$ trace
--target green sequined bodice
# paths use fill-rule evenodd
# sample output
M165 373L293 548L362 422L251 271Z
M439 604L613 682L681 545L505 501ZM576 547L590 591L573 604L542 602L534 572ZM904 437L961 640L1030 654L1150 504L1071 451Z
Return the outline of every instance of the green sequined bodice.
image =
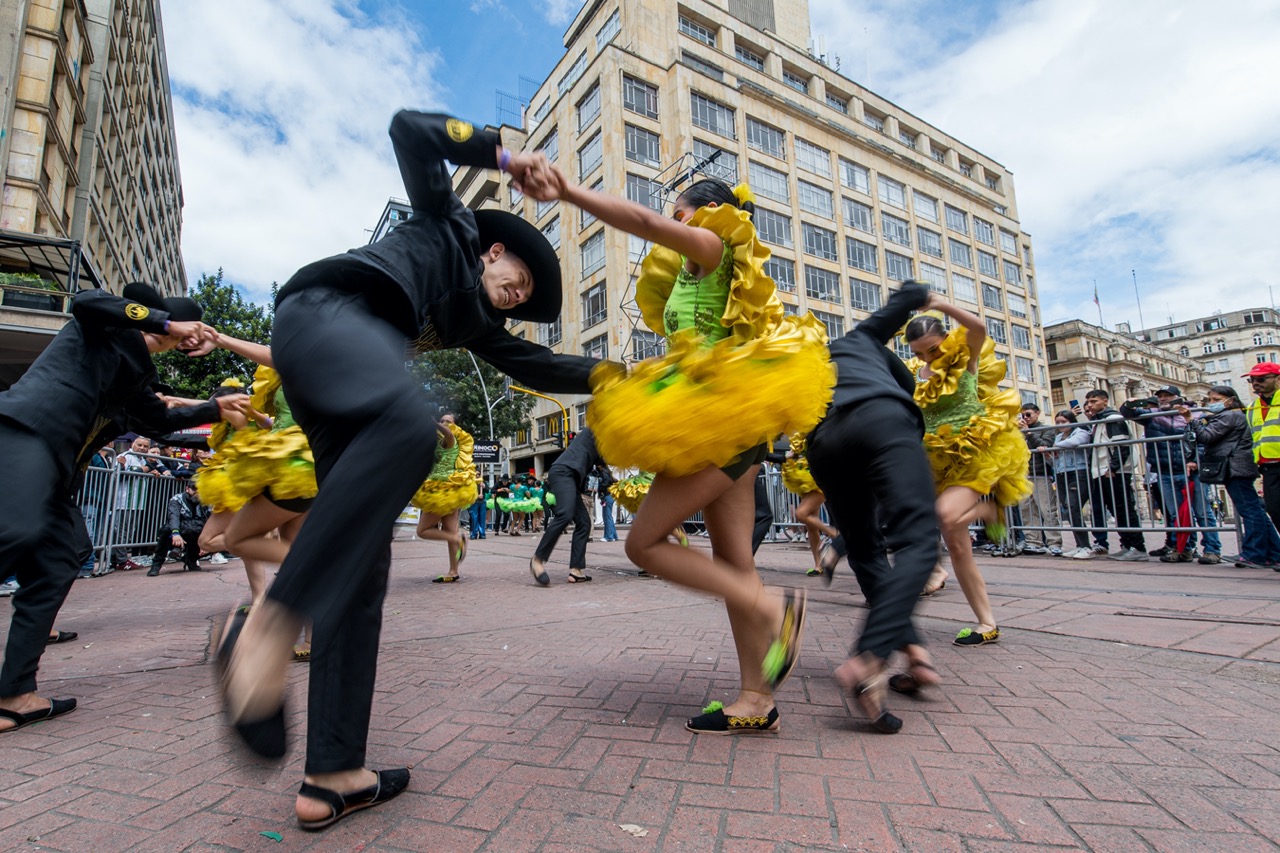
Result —
M446 480L454 471L460 450L456 442L453 446L448 448L442 448L438 443L436 449L436 459L428 478L434 480Z
M731 248L726 245L721 263L716 269L699 279L682 266L666 304L663 314L665 333L669 337L679 331L693 329L710 345L730 335L730 329L721 324L720 319L727 304L733 275L733 257Z
M922 409L927 432L935 434L942 425L948 425L957 430L966 426L973 416L985 414L985 406L978 398L977 376L966 369L960 376L956 390L953 394L941 396L935 403Z
M274 400L274 404L276 411L276 415L273 419L272 428L273 431L279 431L296 425L296 421L292 415L290 407L284 395L283 388L276 392Z

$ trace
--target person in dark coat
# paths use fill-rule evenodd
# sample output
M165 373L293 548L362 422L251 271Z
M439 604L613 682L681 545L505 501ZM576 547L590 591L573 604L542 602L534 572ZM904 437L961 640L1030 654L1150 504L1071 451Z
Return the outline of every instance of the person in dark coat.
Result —
M220 651L227 716L251 748L266 756L282 756L286 748L283 708L285 674L294 641L305 620L313 625L304 781L295 807L301 829L323 829L356 809L385 802L404 790L410 778L407 768L374 772L364 767L393 522L430 471L435 450L437 411L404 368L407 352L464 347L520 382L545 391L587 394L594 359L558 354L507 332L508 321L554 322L561 312L560 271L554 250L537 227L503 210L469 210L453 192L447 162L509 171L517 185L544 155L504 151L498 133L444 115L402 111L392 119L390 134L413 215L376 242L301 268L278 292L271 350L294 416L311 442L319 488L308 519L265 597L246 617L232 616Z
M591 430L587 428L579 431L574 439L548 470L545 481L545 490L554 495L555 503L551 507L552 517L536 548L529 565L530 571L539 585L547 586L551 583L544 566L570 521L574 526L570 553L568 583L581 583L590 581L591 577L585 574L586 548L593 524L589 510L581 497L588 489L587 482L594 469L605 466Z
M909 669L892 681L895 689L909 693L939 680L910 618L920 593L938 558L938 527L933 476L923 446L924 420L913 398L915 382L905 364L885 345L917 310L927 305L930 293L926 286L907 280L879 310L829 346L838 377L830 410L807 439L810 471L824 495L841 536L824 550L821 563L827 583L845 549L870 610L849 658L835 672L838 682L853 693L879 732L894 733L903 722L885 709L887 662L893 651L906 650ZM895 555L891 568L885 555L886 547Z
M55 619L91 545L73 497L90 459L106 441L127 431L158 435L219 419L223 411L247 401L248 397L184 408L167 408L151 387L156 375L150 355L183 346L194 347L214 331L200 321L201 309L183 296L163 299L149 286L135 283L125 286L123 298L101 290L81 291L72 298L70 320L15 385L0 394L0 469L6 477L6 488L0 488L0 578L15 572L22 589L16 594L0 680L0 733L74 710L76 699L49 699L37 695L36 672Z
M184 489L169 500L167 507L168 525L160 531L152 563L146 575L155 577L159 574L170 548L181 548L184 571L200 571L198 560L200 551L199 538L209 516L209 509L200 503L195 483L189 480L184 485Z

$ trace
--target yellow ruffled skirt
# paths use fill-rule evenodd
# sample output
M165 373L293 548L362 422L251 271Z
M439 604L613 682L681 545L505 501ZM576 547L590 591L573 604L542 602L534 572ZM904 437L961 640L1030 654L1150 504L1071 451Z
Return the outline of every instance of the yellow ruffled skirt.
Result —
M260 492L247 490L231 475L230 469L249 443L254 429L235 431L231 436L216 447L213 454L195 473L194 480L201 503L209 506L214 513L236 512Z
M652 484L655 476L651 473L644 472L616 482L609 487L610 494L614 497L617 504L633 515L637 512Z
M987 414L972 417L968 424L958 430L944 424L936 433L926 433L923 442L932 467L938 494L948 487L959 486L970 488L984 495L989 494L1002 506L1016 505L1032 492L1032 485L1028 477L1030 452L1022 433L1012 420L1019 407L1019 400L1015 392L1004 391L987 401Z
M443 517L472 505L478 499L474 469L454 470L448 478L440 480L430 479L425 480L412 497L410 503L424 512Z
M245 441L239 443L238 452L226 462L226 473L233 482L238 493L251 499L270 489L273 498L284 500L313 498L318 492L313 458L307 439L299 426L293 426L278 430L240 431L235 436L246 435Z
M778 332L737 345L730 338L706 347L694 336L673 337L668 354L636 364L628 376L607 362L592 373L594 397L586 415L601 454L613 466L637 468L676 477L687 476L709 467L724 467L740 454L785 433L810 431L824 414L831 400L835 376L825 344L825 329L808 313L804 318L788 317Z

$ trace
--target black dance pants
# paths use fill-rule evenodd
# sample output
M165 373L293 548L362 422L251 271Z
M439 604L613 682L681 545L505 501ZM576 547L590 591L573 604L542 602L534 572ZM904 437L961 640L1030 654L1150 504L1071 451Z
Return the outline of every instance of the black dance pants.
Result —
M203 524L200 529L187 529L180 534L183 540L182 553L182 561L184 570L199 570L198 561L200 552L199 537L203 529ZM166 527L159 530L157 541L151 564L151 569L158 570L162 568L170 551L173 550L171 529Z
M871 400L830 412L808 439L809 467L849 551L849 558L869 607L866 622L852 653L867 652L882 660L908 644L921 643L910 619L920 594L938 558L939 532L935 509L935 488L930 466L923 447L921 421L903 403L892 400ZM892 568L885 556L885 546L894 554Z
M553 470L549 471L545 481L546 489L555 496L555 504L550 508L552 516L535 550L535 557L544 562L548 560L560 537L570 522L574 525L571 543L569 568L585 569L586 548L592 528L592 521L589 511L581 498L575 480L571 475Z
M307 435L315 462L319 492L267 596L313 624L309 687L306 774L363 768L375 680L383 605L389 572L393 523L431 470L435 444L434 413L420 386L405 369L406 336L379 315L365 294L342 291L340 279L333 286L315 285L286 295L276 308L272 345L273 358L295 418ZM315 264L302 272L325 275Z
M36 691L36 673L56 617L91 547L79 510L65 486L67 473L43 438L0 417L0 469L3 485L0 489L0 581L15 575L21 588L12 596L13 608L0 676L0 697L7 698Z
M773 523L773 512L769 501L765 478L757 474L754 486L754 507L755 513L751 541L753 556L757 553L760 546L769 533Z

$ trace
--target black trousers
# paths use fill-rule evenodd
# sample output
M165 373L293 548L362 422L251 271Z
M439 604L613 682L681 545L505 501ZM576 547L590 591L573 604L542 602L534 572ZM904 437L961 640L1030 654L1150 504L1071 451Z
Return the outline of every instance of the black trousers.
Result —
M1274 525L1280 530L1280 463L1273 463L1258 466L1262 476L1263 494L1263 499L1266 510Z
M183 541L182 560L184 569L198 568L198 559L200 551L199 538L203 525L200 530L188 530L181 533ZM172 548L172 529L165 527L159 531L155 550L152 561L151 568L157 570L162 568L168 553Z
M1117 527L1139 527L1141 522L1137 511L1133 485L1133 475L1129 473L1116 473L1109 477L1096 477L1090 481L1090 500L1093 517L1095 540L1105 546L1107 542L1106 517L1108 513L1114 516ZM1119 532L1119 541L1121 549L1131 548L1145 552L1145 540L1141 531ZM1173 510L1176 516L1176 506Z
M570 475L551 470L545 480L545 489L555 495L555 504L550 508L552 516L535 550L536 559L544 561L549 559L561 535L571 521L575 527L572 535L569 568L584 569L587 543L592 529L592 522L589 511L580 496L575 479Z
M68 476L44 438L0 418L0 516L0 580L15 575L21 588L12 596L13 608L0 678L0 697L6 698L37 691L36 673L54 622L88 552L92 549L80 512L64 486Z
M906 645L921 643L910 617L938 556L939 529L936 516L934 480L922 443L923 432L919 419L903 403L893 400L872 400L830 412L811 435L808 446L809 465L848 550L849 559L869 607L863 631L853 647L854 654L867 652L883 660ZM895 554L892 568L885 555L886 547Z
M405 371L406 337L378 315L366 296L325 286L315 286L287 295L277 307L272 343L273 357L295 418L310 440L320 492L266 596L313 622L313 638L309 685L306 773L317 773L356 769L364 766L394 521L431 469L435 444L434 413L419 384Z
M770 504L764 478L757 475L755 480L754 491L755 515L751 541L752 547L752 554L755 555L763 541L767 536L773 524L773 511Z

